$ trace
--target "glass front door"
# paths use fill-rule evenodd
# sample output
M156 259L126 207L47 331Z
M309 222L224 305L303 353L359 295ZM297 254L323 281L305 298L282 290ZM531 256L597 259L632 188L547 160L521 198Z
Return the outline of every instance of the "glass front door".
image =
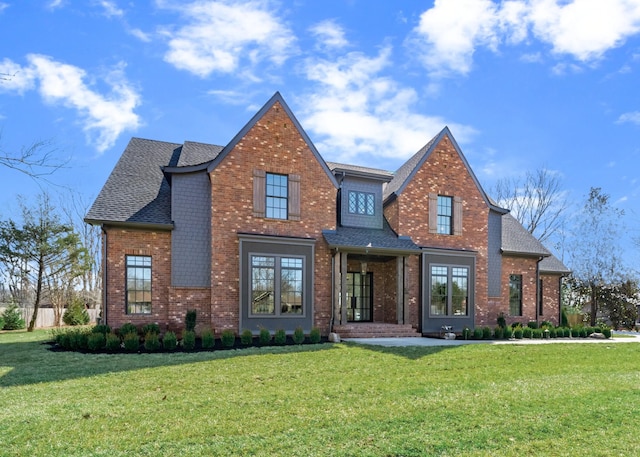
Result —
M372 272L363 273L355 272L351 272L347 274L347 320L351 322L372 322Z

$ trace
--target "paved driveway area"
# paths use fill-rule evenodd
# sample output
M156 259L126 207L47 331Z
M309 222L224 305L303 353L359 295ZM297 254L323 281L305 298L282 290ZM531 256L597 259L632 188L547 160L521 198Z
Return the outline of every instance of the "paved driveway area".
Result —
M354 342L360 344L364 344L391 347L418 346L456 346L468 344L583 344L640 343L640 333L632 332L614 332L613 338L607 339L581 338L541 339L499 340L447 340L435 338L355 338L344 339L343 341Z

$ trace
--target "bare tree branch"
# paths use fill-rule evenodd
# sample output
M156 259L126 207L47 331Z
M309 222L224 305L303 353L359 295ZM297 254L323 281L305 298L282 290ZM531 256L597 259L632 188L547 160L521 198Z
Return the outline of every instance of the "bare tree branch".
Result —
M65 167L69 160L61 160L57 154L58 152L51 140L42 140L33 142L30 146L22 148L19 153L14 153L6 151L0 145L0 165L17 171L25 174L33 178L42 178L51 175L57 170Z

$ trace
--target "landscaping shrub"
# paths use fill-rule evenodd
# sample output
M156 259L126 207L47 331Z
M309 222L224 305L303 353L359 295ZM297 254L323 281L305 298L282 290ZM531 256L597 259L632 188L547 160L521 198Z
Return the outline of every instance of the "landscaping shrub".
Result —
M569 326L568 321L568 319L565 308L563 306L561 313L561 327L565 328Z
M196 321L196 317L197 313L196 310L189 310L186 312L185 321L185 327L186 331L190 331L194 332L195 331Z
M477 340L482 339L483 333L482 328L478 327L475 327L473 331L473 338Z
M154 333L158 335L159 335L160 331L160 326L156 323L147 323L149 324L145 324L142 328L142 331L143 335L147 335L149 333Z
M301 344L304 342L305 338L304 332L302 328L298 326L294 331L292 338L294 343L297 344Z
M148 331L145 335L144 346L147 351L154 352L158 351L161 347L161 345L159 337L159 333L152 331Z
M221 342L222 346L227 347L233 347L235 343L235 333L230 329L226 329L222 331L221 336Z
M251 331L252 330L246 329L241 333L240 338L241 344L247 346L252 344L253 340L253 335Z
M520 326L516 326L513 330L513 335L515 339L522 339L523 337L523 328Z
M106 336L108 334L111 332L111 328L108 325L102 324L98 325L96 325L91 329L92 333L100 333Z
M527 325L527 327L531 328L532 329L537 329L538 327L538 323L535 321L529 321Z
M579 330L579 337L584 338L588 337L587 336L587 331L585 327L581 327Z
M89 315L82 301L78 299L74 299L69 306L65 312L62 318L63 322L67 325L72 326L85 325L89 323L90 319Z
M464 340L468 340L470 339L472 334L470 329L468 327L464 327L462 332L462 336Z
M1 331L4 327L5 322L3 317L0 314L0 329Z
M511 327L507 326L503 329L503 333L504 339L510 339L512 336L513 332Z
M523 338L532 338L533 333L533 329L531 327L527 326L522 329L523 333Z
M22 316L20 308L15 304L11 304L2 314L2 318L4 322L2 329L7 330L15 330L22 329L26 327L25 321Z
M596 332L596 329L593 327L585 327L586 337L587 335L587 337Z
M492 333L491 328L487 326L486 326L482 328L482 339L488 340L491 339Z
M534 328L536 329L532 329L532 338L537 339L542 339L543 337L543 330L538 328Z
M268 345L271 341L271 334L269 330L265 328L261 328L260 330L259 337L259 341L260 345Z
M314 344L320 343L321 339L321 336L320 329L316 327L313 327L310 332L309 337L311 343Z
M579 337L580 335L580 328L578 327L572 327L571 330L570 336L573 337Z
M552 328L553 326L553 325L550 321L546 321L546 320L541 322L540 328Z
M215 340L214 333L212 329L206 329L202 331L201 336L201 345L203 349L210 349L214 348L215 344Z
M517 322L515 322L511 324L512 329L515 329L517 327L522 327L521 323Z
M274 335L274 341L276 345L284 345L286 342L286 334L284 330L282 329L277 329Z
M171 331L168 331L164 334L162 342L163 344L163 348L168 351L175 351L177 347L177 337L175 333Z
M114 352L118 351L121 347L121 343L120 338L116 335L112 333L108 333L106 336L105 343L105 349L110 352Z
M506 326L506 320L504 314L504 313L500 312L497 318L497 325L502 328L505 328Z
M185 351L191 351L195 349L196 338L195 331L185 329L182 334L182 346Z
M129 332L123 336L123 345L124 349L128 352L135 352L139 350L139 338L137 333Z
M608 327L603 327L602 329L601 327L601 332L607 339L611 338L612 334L612 332L610 328Z
M88 336L87 343L87 348L89 351L96 352L104 349L106 341L105 334L100 332L93 332Z
M504 335L504 328L500 326L497 326L494 330L494 338L497 339L503 339Z
M125 335L132 333L134 333L137 335L138 331L137 327L134 324L130 323L126 323L122 325L118 331L118 332L123 339Z
M556 338L558 335L557 329L553 327L550 327L549 330L549 337L552 338Z

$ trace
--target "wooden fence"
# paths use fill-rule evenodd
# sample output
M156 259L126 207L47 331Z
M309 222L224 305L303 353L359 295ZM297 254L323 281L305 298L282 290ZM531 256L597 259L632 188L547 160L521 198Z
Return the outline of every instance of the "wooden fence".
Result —
M35 328L47 328L55 326L54 317L54 310L51 308L40 308L36 319ZM27 325L30 321L33 311L33 307L20 308L20 309ZM89 315L91 324L97 323L97 319L100 312L99 308L94 309L88 309L87 311ZM0 305L0 315L9 306Z

